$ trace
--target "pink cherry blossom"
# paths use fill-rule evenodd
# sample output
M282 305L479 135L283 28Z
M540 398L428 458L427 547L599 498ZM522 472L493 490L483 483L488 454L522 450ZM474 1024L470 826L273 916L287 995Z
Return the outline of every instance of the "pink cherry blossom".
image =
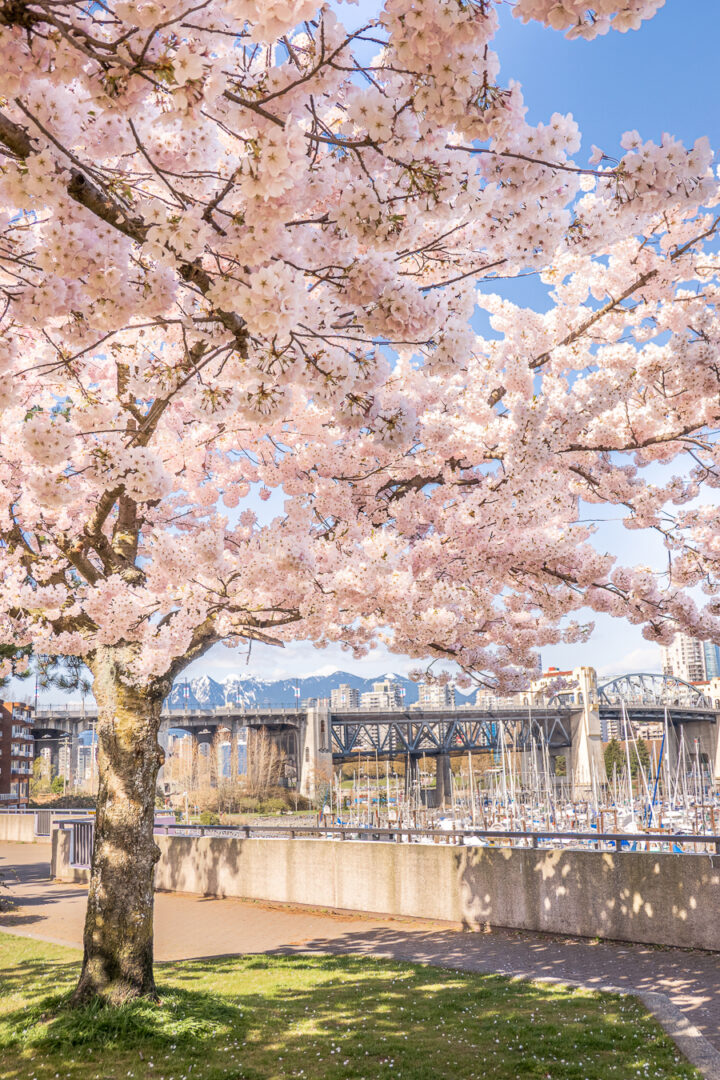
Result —
M629 618L652 640L666 641L679 625L706 639L720 636L718 510L698 498L720 484L718 441L717 182L707 139L686 147L669 133L656 142L633 130L579 164L580 134L573 116L558 112L529 124L521 89L492 47L499 20L492 0L387 0L377 18L348 32L341 5L333 11L312 1L212 0L189 15L168 0L116 3L110 11L41 0L13 5L0 31L0 142L6 152L0 178L2 307L0 473L0 631L4 641L95 663L100 649L122 651L122 678L140 687L171 677L218 640L341 642L362 656L378 639L421 661L452 659L475 677L513 685L543 644L587 637L582 608ZM513 14L582 38L637 29L660 8L659 0L517 0ZM592 512L612 505L628 527L659 533L669 553L666 574L620 564L593 544ZM533 272L549 291L547 310L535 311L497 295L493 282ZM490 329L478 335L470 320L482 312ZM265 504L261 516L246 502L253 492Z

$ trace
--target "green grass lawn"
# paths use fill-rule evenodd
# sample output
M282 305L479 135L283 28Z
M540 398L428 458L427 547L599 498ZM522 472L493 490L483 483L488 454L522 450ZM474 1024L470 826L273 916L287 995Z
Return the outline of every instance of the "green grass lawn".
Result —
M700 1075L680 1060L673 1044L635 1000L386 961L356 958L253 956L159 964L156 969L163 1004L134 1004L115 1011L93 1008L72 1012L62 1007L78 973L78 951L0 933L0 1079L7 1080L273 1080L294 1077L304 1080L446 1080L539 1078L543 1080L598 1080L640 1078L683 1080Z

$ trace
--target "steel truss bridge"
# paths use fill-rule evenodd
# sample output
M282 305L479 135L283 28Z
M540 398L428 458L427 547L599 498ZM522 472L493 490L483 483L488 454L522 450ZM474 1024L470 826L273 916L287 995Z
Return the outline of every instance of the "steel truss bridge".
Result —
M316 709L320 731L319 749L331 754L336 762L350 761L363 756L414 758L465 752L497 752L504 743L507 749L521 750L544 745L553 752L572 745L573 727L585 705L576 687L568 686L540 703L529 703L530 695L517 694L517 702L493 709L461 706L457 708L333 711L326 708ZM633 725L663 722L666 710L672 726L701 722L717 726L720 703L698 687L682 680L653 673L630 673L598 685L590 705L599 709L601 720L622 722L624 712ZM282 740L294 732L293 740L299 753L299 737L312 711L292 705L228 706L213 709L163 710L163 728L183 728L200 741L209 741L218 729L263 728ZM35 714L33 729L37 742L52 733L77 735L90 729L97 711L70 705L59 707L40 707Z
M666 709L671 723L678 724L706 720L715 724L717 714L720 710L720 699L714 700L704 689L676 677L660 675L656 673L632 673L618 677L598 686L598 701L601 717L620 716L624 707L631 720L663 721Z
M485 710L464 709L442 710L335 713L331 715L331 742L328 748L332 753L334 761L341 762L368 755L383 757L406 757L435 756L468 751L478 752L499 750L504 740L507 748L520 750L528 748L534 743L545 743L551 749L571 746L571 711L567 709L533 709L529 718L527 708L499 710L490 714Z

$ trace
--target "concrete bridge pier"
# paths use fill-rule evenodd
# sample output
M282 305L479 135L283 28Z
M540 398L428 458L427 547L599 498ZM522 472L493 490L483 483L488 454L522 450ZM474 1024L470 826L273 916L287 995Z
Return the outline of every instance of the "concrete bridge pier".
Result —
M452 789L452 782L450 758L449 754L439 754L436 758L436 786L435 805L438 807L444 807L451 801Z
M405 765L405 778L404 789L405 797L408 798L415 792L418 779L418 758L414 756L408 756Z
M716 722L716 724L710 726L710 741L714 746L711 751L710 759L712 782L715 787L720 787L720 723Z
M327 705L318 705L307 708L306 719L298 738L300 760L298 764L300 793L310 799L316 799L332 780L333 766L331 743L330 712Z
M568 765L573 784L573 797L581 799L588 796L593 790L593 784L598 785L605 780L604 759L597 691L596 671L590 667L582 667L574 670L573 675L577 678L578 684L576 703L580 708L571 716L571 743Z
M676 731L672 739L671 772L673 776L677 763L677 756L679 752L679 738L681 730L684 737L686 759L690 768L697 759L698 751L700 757L701 771L704 776L710 775L711 782L714 786L720 784L720 740L718 736L718 723L711 724L706 722L690 722L682 724Z

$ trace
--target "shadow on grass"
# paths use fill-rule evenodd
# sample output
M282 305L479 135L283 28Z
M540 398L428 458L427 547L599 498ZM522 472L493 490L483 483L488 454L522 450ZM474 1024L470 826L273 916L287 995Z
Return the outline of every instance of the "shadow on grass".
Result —
M81 1078L92 1055L94 1075L106 1080L133 1075L144 1080L154 1075L143 1063L149 1054L174 1061L173 1075L188 1072L204 1080L241 1077L256 1080L279 1076L278 1061L286 1075L303 1073L314 1080L338 1076L338 1065L344 1078L398 1076L418 1080L546 1078L557 1080L604 1080L609 1075L631 1075L646 1061L654 1076L674 1080L697 1075L676 1062L674 1049L636 1003L626 998L602 997L527 983L511 983L499 976L479 976L359 957L254 956L159 964L156 971L162 1004L135 1002L113 1009L96 1005L69 1010L67 992L47 995L48 984L69 991L78 971L78 964L29 962L14 989L23 991L23 1005L0 1018L0 1075L9 1080L24 1080L30 1075ZM46 992L33 991L40 975ZM28 1054L32 1054L33 1073L28 1073Z
M78 979L80 965L76 962L60 962L24 955L17 964L0 969L0 1002L14 992L22 992L24 1000L33 1005L37 999L46 997L49 987L57 990L66 986L68 991ZM14 938L23 944L42 948L43 943L32 939ZM7 1015L0 1014L0 1019L6 1019Z
M109 1007L97 1002L81 1008L70 1008L69 993L45 996L30 1006L7 1015L5 1021L14 1035L0 1043L0 1047L32 1047L44 1051L65 1052L81 1048L106 1049L119 1047L123 1049L197 1046L206 1040L210 1041L230 1031L243 1033L244 1027L239 1008L213 993L166 986L160 986L161 1002L136 1001L117 1007Z

